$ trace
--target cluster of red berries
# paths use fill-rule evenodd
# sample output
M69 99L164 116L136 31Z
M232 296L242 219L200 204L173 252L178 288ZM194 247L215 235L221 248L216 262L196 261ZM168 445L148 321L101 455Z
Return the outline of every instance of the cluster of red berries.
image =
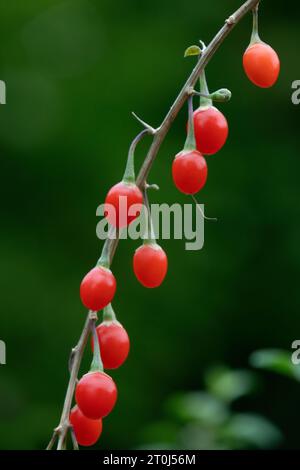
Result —
M188 136L183 150L175 156L172 167L172 173L174 182L176 186L183 194L194 195L202 189L206 183L208 171L205 156L216 154L224 145L228 136L228 124L226 119L220 111L213 106L213 98L218 92L210 95L208 89L205 76L204 70L200 77L200 100L200 106L194 113L192 107L192 97L190 103L188 129ZM243 57L243 64L245 72L250 80L256 85L263 88L267 88L273 86L278 79L280 68L280 62L277 53L267 44L262 41L258 34L258 6L253 12L253 30L250 44L246 50ZM197 46L192 46L186 51L186 55L193 55L202 53L205 47L204 43L202 50ZM228 99L224 94L224 102Z
M94 355L91 370L80 379L76 386L75 397L77 405L71 410L70 417L70 421L78 443L83 446L90 446L96 443L100 436L102 431L102 419L108 415L114 407L117 399L117 388L115 383L112 378L103 371L103 369L115 369L121 366L127 358L130 347L130 343L128 335L125 329L117 320L110 303L104 310L103 317L103 322L95 329L95 333L92 339L91 345Z
M90 371L81 378L76 387L75 396L77 405L71 410L70 419L77 441L80 445L87 446L93 445L101 435L102 429L102 418L106 417L114 408L117 398L117 388L112 378L103 371L103 369L115 369L121 366L128 356L130 344L128 334L124 328L117 320L111 304L116 292L116 280L111 270L107 243L105 243L101 257L96 266L83 278L80 288L80 296L83 304L90 310L94 312L104 309L103 316L104 321L96 328L96 340L94 335L92 342L94 357ZM142 193L136 184L134 172L134 154L135 146L144 132L133 141L129 151L126 170L122 181L110 189L105 200L105 215L110 225L118 229L124 228L133 222L140 214L144 200L149 198ZM167 273L168 263L166 253L156 242L153 233L149 204L147 204L149 229L144 243L136 251L133 258L133 269L136 277L142 285L148 288L158 287L163 281Z
M102 419L108 415L114 407L117 399L117 388L112 378L104 372L104 369L114 369L120 367L128 356L130 344L127 332L117 320L111 305L116 291L116 279L111 271L107 243L105 243L102 255L97 265L82 280L80 288L81 301L90 311L97 312L104 309L104 320L95 330L92 342L94 357L91 370L81 378L77 384L75 395L77 405L71 410L70 421L79 444L86 446L93 445L98 439L102 431ZM200 106L194 113L191 94L189 102L188 134L184 148L174 159L172 169L173 180L177 188L185 194L194 195L204 187L207 179L207 164L204 156L216 154L224 145L228 136L228 127L227 120L219 110L213 106L213 98L222 95L221 91L209 94L204 71L200 77ZM168 263L166 252L155 242L146 190L142 193L135 180L134 163L134 150L145 130L132 143L129 151L126 169L122 181L111 188L105 199L105 216L111 226L118 230L128 226L140 215L143 203L146 202L150 227L144 243L136 251L133 258L133 269L136 277L142 285L148 288L159 287L167 274ZM280 67L278 56L272 48L260 40L257 31L257 9L253 12L254 22L251 42L244 55L243 62L246 73L252 82L263 88L272 86L277 80ZM227 101L229 96L225 94L223 101Z

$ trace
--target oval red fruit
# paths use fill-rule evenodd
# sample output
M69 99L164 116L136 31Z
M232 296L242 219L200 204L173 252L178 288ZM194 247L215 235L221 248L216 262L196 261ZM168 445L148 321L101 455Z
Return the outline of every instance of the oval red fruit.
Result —
M76 402L81 411L87 418L94 419L99 419L108 415L112 410L115 405L117 398L117 388L112 378L103 372L91 372L86 374L81 378L76 387L75 396Z
M102 309L111 302L115 294L116 288L116 281L114 275L109 269L99 266L94 267L83 279L80 286L80 296L83 304L90 310L97 311Z
M262 88L268 88L274 85L278 78L280 70L280 61L278 55L272 48L272 47L264 43L256 43L249 46L245 52L243 58L243 64L245 72L249 79L256 85Z
M172 169L172 173L174 182L176 186L179 190L185 194L195 194L202 189L206 182L207 178L207 165L206 161L202 155L198 151L195 150L191 151L183 151L177 154L173 162Z
M135 184L131 183L120 182L111 188L107 195L105 200L104 213L109 223L115 227L122 228L127 226L140 215L143 201L143 195L139 188Z
M210 106L205 109L198 108L194 113L194 130L197 150L204 155L212 155L218 152L225 144L228 136L228 124L225 117L218 109L213 106Z
M134 272L137 278L142 285L148 288L154 288L160 286L164 279L166 275L168 267L168 263L167 256L163 249L159 245L155 244L144 244L137 249L134 255L133 262L133 266Z
M96 329L98 335L98 339L100 348L101 358L103 363L104 369L115 369L119 367L123 364L127 357L129 353L130 345L130 341L127 333L125 329L119 322L115 321L105 321L99 325ZM92 340L92 350L93 348L93 338Z
M70 422L73 428L75 435L77 441L79 445L84 446L91 446L95 444L98 440L102 432L102 419L92 420L86 417L80 410L78 406L74 406L70 413Z

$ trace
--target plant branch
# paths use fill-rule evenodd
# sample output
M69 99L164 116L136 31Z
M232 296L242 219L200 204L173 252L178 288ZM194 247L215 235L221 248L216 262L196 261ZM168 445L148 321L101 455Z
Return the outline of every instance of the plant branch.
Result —
M151 145L139 172L136 183L143 192L150 170L162 144L167 135L174 120L190 95L201 73L234 27L246 14L258 5L259 0L248 0L226 20L224 25L204 50L191 74L182 88L166 116L160 126L153 132L153 140ZM57 449L64 449L67 435L70 428L69 417L71 407L79 369L86 343L91 331L92 325L97 321L97 314L90 311L86 320L84 327L77 345L72 351L72 356L69 382L59 425L55 429L52 437L47 449L52 449L57 438L58 440ZM112 237L106 241L108 244L107 249L111 263L115 254L119 239L118 233L114 232ZM151 128L139 119L148 129Z
M57 449L60 450L64 447L64 443L69 429L70 429L69 417L78 374L81 362L87 341L93 326L96 322L98 318L96 312L89 311L86 321L77 345L71 351L72 361L69 381L65 397L63 409L59 425L54 430L53 435L46 449L50 450L54 445L57 437L58 441Z

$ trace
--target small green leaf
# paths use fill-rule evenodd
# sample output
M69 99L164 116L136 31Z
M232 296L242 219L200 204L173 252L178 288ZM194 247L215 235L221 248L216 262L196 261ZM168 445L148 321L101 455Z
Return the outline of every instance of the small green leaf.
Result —
M259 350L255 352L251 355L249 360L251 365L254 367L271 371L275 372L279 374L287 376L296 380L300 382L300 365L296 365L292 363L291 357L291 353L284 350L274 349Z
M201 55L201 51L200 47L196 45L192 45L185 50L184 57L192 56L196 56Z

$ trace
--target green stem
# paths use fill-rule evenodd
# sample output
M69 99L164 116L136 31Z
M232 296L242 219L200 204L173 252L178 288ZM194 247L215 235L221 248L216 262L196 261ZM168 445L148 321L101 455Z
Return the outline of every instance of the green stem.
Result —
M114 311L111 304L110 304L104 308L103 313L103 321L106 322L116 321L117 319Z
M151 214L150 206L147 191L147 189L145 189L144 194L144 202L147 212L147 235L143 243L146 244L156 244L156 240L154 232Z
M188 100L188 132L184 148L185 151L195 150L196 149L196 145L194 129L193 102L193 96L191 95Z
M103 372L104 368L103 369L103 364L101 359L99 343L95 323L93 323L92 326L93 343L94 347L93 359L91 365L89 373L90 372Z
M140 133L138 134L132 142L129 149L128 155L127 162L123 178L123 182L134 184L135 182L135 178L134 159L134 155L136 147L139 142L145 135L149 133L149 129L145 129Z
M200 85L200 91L201 95L210 95L207 83L205 71L203 70L200 74L200 79L199 77ZM200 108L205 108L210 107L214 104L213 103L212 99L207 97L208 96L200 96Z
M253 18L253 26L251 39L250 43L253 44L260 42L261 42L261 40L259 36L258 27L258 15L259 3L253 8L252 12Z
M104 244L101 255L97 262L96 266L101 267L103 267L109 269L110 265L110 242L109 238L107 238Z

